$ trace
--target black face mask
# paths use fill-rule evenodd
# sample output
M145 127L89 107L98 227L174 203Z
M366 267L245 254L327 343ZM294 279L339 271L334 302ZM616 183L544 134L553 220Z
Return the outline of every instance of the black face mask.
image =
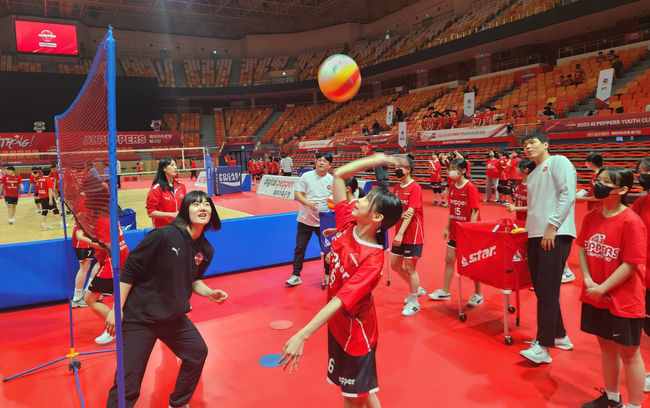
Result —
M598 199L602 199L606 198L610 195L611 191L615 189L614 187L610 187L600 182L598 182L594 184L594 197Z
M643 173L638 175L637 179L639 184L641 185L644 190L650 190L650 174L646 173Z
M396 177L402 179L400 178L404 177L404 175L403 169L396 169L395 171L395 175Z

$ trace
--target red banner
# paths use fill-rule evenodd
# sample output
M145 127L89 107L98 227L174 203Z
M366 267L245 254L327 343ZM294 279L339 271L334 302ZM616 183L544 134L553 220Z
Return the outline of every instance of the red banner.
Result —
M36 150L40 152L56 151L56 136L54 132L48 132L46 133L0 133L0 151L4 151L15 152L19 150ZM180 145L180 132L176 131L160 132L155 132L117 132L117 144L119 148L147 149L159 147L174 146ZM107 134L89 134L82 136L83 140L82 144L85 146L95 146L101 143L106 143Z
M21 52L58 54L73 55L78 54L76 25L68 25L15 20L17 51Z
M371 135L365 136L365 135L349 137L345 139L345 144L350 145L361 145L365 144L367 139L369 139L372 145L386 144L393 143L397 143L398 135L390 133L381 133L378 135Z
M642 112L640 113L634 113L592 116L561 119L546 121L542 121L541 130L544 133L557 133L580 132L631 129L636 129L650 127L650 112Z

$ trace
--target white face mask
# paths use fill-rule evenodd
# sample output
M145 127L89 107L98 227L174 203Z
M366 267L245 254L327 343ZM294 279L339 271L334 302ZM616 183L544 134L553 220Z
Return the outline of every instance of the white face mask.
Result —
M452 179L458 179L460 175L458 171L456 170L450 170L448 176Z

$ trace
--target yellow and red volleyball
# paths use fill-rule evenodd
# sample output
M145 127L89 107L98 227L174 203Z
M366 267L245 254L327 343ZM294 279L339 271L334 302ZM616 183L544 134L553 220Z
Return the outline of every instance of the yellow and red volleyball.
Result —
M318 81L321 92L330 100L334 102L344 102L353 98L359 90L361 83L361 76L359 68L355 61L351 58L342 54L336 54L327 58L320 66L318 76Z

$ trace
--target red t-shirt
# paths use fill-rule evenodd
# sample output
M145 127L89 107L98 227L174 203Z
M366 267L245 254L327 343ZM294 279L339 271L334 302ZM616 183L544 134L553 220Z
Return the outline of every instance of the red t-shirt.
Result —
M53 184L54 186L58 186L59 178L59 174L58 170L52 170L49 177L53 180Z
M72 244L73 248L88 248L89 246L86 242L80 241L77 238L76 232L80 230L79 226L75 223L72 233Z
M328 320L328 329L345 352L353 356L359 356L367 354L377 345L378 329L376 313L372 292L381 279L384 257L384 251L381 245L368 243L359 239L354 230L356 223L352 213L353 206L349 205L346 201L341 201L335 207L337 229L338 233L332 241L331 247L330 264L331 269L328 290L328 302L335 296L340 299L343 305L341 309Z
M22 183L21 177L15 174L13 176L5 174L2 178L0 182L4 187L4 193L5 197L19 197L19 190Z
M479 126L482 124L483 118L483 114L481 113L475 113L472 117L472 121L474 126Z
M173 192L167 189L164 192L158 184L153 185L147 196L146 205L147 212L148 214L154 211L171 212L175 212L179 211L182 200L186 194L186 188L183 183L174 182L174 190ZM175 217L168 217L162 218L158 217L153 219L154 228L158 228L166 225L173 221Z
M53 180L49 177L41 176L37 181L36 189L37 189L38 194L38 198L41 199L49 198L49 189L53 189Z
M499 178L500 175L499 160L495 158L493 159L487 159L486 162L486 173L487 177L492 178Z
M429 164L430 180L431 183L437 182L441 182L441 165L439 161L437 161L433 163L433 166L430 162Z
M109 252L108 254L104 249L95 249L95 257L100 265L100 269L96 276L105 279L113 278L112 259ZM110 217L101 217L97 219L95 227L95 235L98 240L104 243L111 243L110 232ZM129 254L129 249L125 242L121 227L118 223L119 233L119 245L120 267L121 269Z
M402 242L404 244L423 244L423 218L422 195L422 188L414 179L404 187L400 183L395 187L393 192L402 202L403 211L406 211L409 207L414 209L414 214L408 226L404 232ZM399 231L403 221L401 218L395 226L395 231Z
M449 240L456 241L456 224L459 222L470 222L472 210L479 209L479 193L477 188L469 179L461 188L457 187L455 183L451 183L449 189L450 222L449 225ZM480 214L478 219L480 221Z
M508 159L504 157L502 157L499 161L499 179L502 180L507 180L508 178Z
M511 159L507 170L508 172L508 178L512 180L519 180L522 178L518 174L516 170L518 166L518 164L521 159L522 158L516 157L512 159Z
M584 81L585 76L585 72L581 69L576 69L574 72L574 79L575 83L580 83Z
M273 162L272 163L272 174L279 174L279 163L275 161Z
M482 125L485 126L491 125L493 118L493 112L484 112L483 115L483 121Z
M514 199L514 207L527 207L527 185L523 183L521 179L516 182L513 193ZM516 219L520 221L526 221L527 215L527 211L516 211ZM518 225L519 227L523 226Z
M601 208L588 213L585 217L577 241L578 246L582 247L586 254L589 271L594 282L600 284L610 277L617 268L624 262L639 265L634 273L625 281L607 293L599 302L595 302L587 297L583 288L580 300L600 309L608 309L613 315L626 318L645 318L645 297L647 233L644 225L639 216L632 209L627 208L618 215L608 218L603 217Z
M645 195L634 202L631 208L639 215L645 226L648 233L648 245L646 257L646 289L650 289L650 273L647 273L647 270L650 265L650 195Z
M369 156L373 154L372 144L365 144L361 149L364 156Z
M196 161L192 160L190 162L190 168L193 169L197 169L197 166Z

